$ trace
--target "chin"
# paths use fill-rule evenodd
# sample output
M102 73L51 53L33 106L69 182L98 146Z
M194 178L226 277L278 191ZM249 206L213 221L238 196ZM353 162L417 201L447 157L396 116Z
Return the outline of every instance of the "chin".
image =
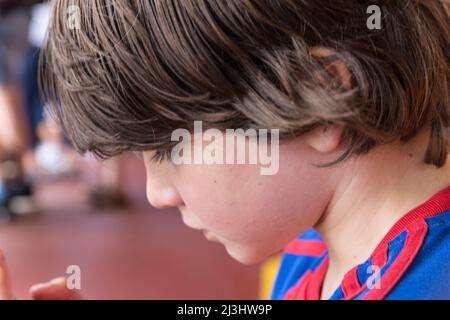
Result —
M239 248L234 248L229 246L225 246L225 248L228 254L235 260L245 265L252 265L257 264L263 261L268 258L271 254L272 253L267 253L265 254L255 250Z

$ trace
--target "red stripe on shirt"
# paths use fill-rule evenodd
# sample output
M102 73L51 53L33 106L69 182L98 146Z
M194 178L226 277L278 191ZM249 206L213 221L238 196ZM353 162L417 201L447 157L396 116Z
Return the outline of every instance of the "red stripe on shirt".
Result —
M288 244L285 248L283 252L296 255L300 255L316 257L321 257L325 253L327 249L325 243L319 240L301 240L297 239Z

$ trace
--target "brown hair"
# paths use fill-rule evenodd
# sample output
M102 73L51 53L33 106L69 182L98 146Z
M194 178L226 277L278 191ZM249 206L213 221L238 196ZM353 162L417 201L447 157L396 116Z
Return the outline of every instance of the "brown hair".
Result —
M450 57L449 2L445 0L400 0L380 1L342 0L327 1L259 0L252 1L192 0L143 0L111 1L57 0L54 5L53 16L47 45L42 54L40 82L51 111L79 152L91 152L104 159L126 151L167 150L174 144L169 140L173 130L179 128L192 129L194 120L203 120L204 127L227 128L279 128L282 136L288 138L304 133L319 125L343 123L346 127L343 141L347 150L336 163L356 154L362 154L379 144L400 140L407 141L428 124L431 128L430 142L423 161L441 167L447 159L447 129L450 125L449 63ZM314 58L310 51L312 47L330 48L335 52L334 59L344 62L351 74L352 89L345 88L324 68L324 61ZM382 29L370 30L367 26L367 6L373 2L382 8ZM69 28L67 24L67 8L72 5L79 7L81 29Z

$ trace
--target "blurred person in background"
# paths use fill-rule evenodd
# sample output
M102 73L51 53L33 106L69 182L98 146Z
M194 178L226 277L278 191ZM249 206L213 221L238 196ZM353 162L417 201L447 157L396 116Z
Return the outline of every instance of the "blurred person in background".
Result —
M51 6L48 2L36 3L31 7L31 19L29 27L29 48L25 59L24 88L28 115L32 130L31 141L35 150L27 156L27 166L32 175L40 174L49 175L55 177L66 177L76 174L75 163L75 154L66 144L60 128L50 119L44 116L42 103L40 98L37 77L40 50L44 46L47 30L50 20L50 12ZM122 189L122 158L109 160L107 164L101 163L95 159L85 158L81 166L85 169L84 178L87 185L89 203L96 208L102 208L121 207L127 203L125 195Z
M22 69L23 57L26 48L27 40L29 15L28 11L30 6L38 1L32 0L27 1L13 0L0 0L0 220L9 219L12 214L24 214L34 211L31 195L32 191L30 185L26 180L22 163L23 157L29 145L29 131L24 110L24 101L21 88L20 70Z
M15 213L28 213L36 211L36 207L31 197L31 184L25 181L30 180L34 183L44 180L51 180L78 175L77 164L84 169L84 179L87 185L89 203L96 208L121 207L127 203L122 187L122 159L113 159L106 166L93 159L86 159L79 163L73 150L68 146L60 129L44 115L37 78L40 50L44 45L50 18L51 3L39 0L0 0L0 9L2 13L2 21L0 25L2 54L0 59L2 63L2 80L0 84L5 84L5 97L15 96L15 100L4 98L0 112L0 159L7 159L0 172L0 196L0 211L5 218ZM13 189L11 182L15 181Z
M73 154L65 144L64 138L58 127L51 121L44 116L43 105L40 98L39 89L37 78L37 73L39 61L39 54L42 47L44 45L50 18L50 4L47 2L39 3L39 1L34 1L34 5L30 9L30 20L28 30L28 45L24 59L22 74L22 85L29 124L31 128L30 133L30 137L31 147L27 153L25 159L25 164L28 173L32 178L36 179L43 176L50 177L59 177L73 174L75 162Z

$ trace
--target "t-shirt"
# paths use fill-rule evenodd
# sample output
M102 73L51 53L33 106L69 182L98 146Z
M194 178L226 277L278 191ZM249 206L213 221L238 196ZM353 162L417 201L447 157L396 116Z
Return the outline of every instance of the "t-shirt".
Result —
M395 299L450 299L450 185L436 194L424 203L409 212L404 216L393 226L366 261L348 271L330 299L335 300L349 299L360 300ZM317 232L310 229L285 247L284 252L272 293L272 299L286 299L315 300L320 299L321 288L328 266L328 252L325 244Z

